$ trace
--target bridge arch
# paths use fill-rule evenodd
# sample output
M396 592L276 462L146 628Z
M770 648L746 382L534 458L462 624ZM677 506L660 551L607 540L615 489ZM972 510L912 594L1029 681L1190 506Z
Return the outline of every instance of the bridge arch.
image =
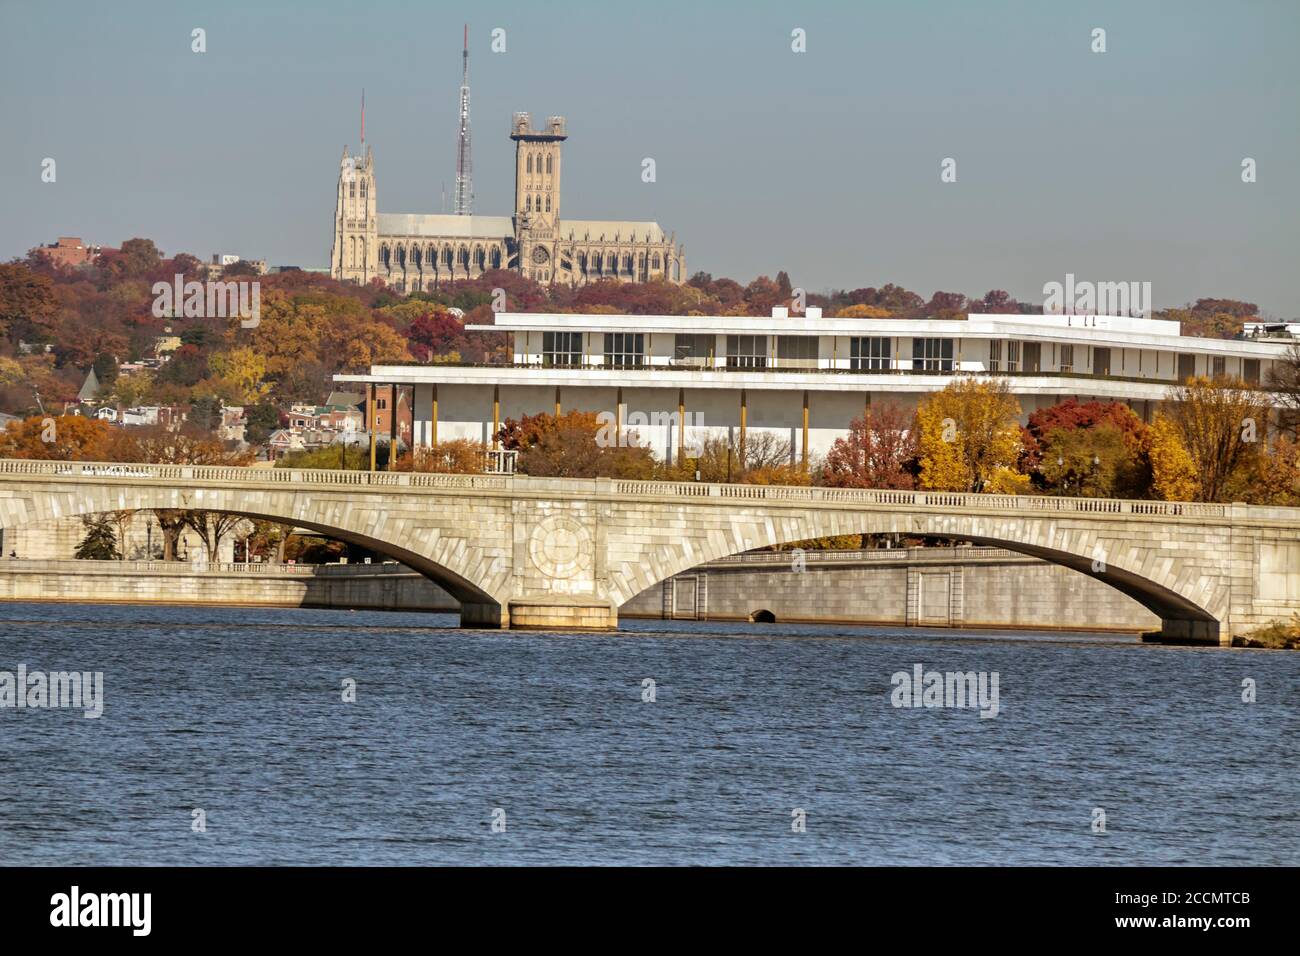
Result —
M74 490L52 494L43 509L4 509L3 528L20 528L56 519L119 511L145 511L159 509L210 511L291 525L377 552L402 563L433 581L467 608L472 622L481 611L484 620L491 620L493 610L505 604L501 592L510 574L509 562L467 538L444 534L434 529L411 529L403 519L391 522L371 509L352 509L344 495L286 489L270 491L235 486L227 488L186 488L133 484L119 486L87 484Z
M843 535L880 534L946 538L1023 553L1082 573L1113 587L1161 618L1166 636L1184 636L1190 639L1218 638L1221 625L1227 620L1230 596L1226 584L1191 573L1160 553L1160 542L1149 539L1137 541L1101 530L1070 527L1068 522L1045 516L1007 517L899 509L862 511L835 508L765 509L748 519L743 513L729 516L726 529L659 547L640 562L640 568L625 564L615 570L611 583L619 604L675 575L714 560L754 550Z

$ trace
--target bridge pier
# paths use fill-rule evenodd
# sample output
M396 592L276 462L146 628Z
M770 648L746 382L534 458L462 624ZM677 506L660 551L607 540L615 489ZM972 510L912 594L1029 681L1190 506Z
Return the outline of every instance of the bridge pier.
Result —
M460 626L465 628L482 629L504 629L510 626L509 615L506 609L501 605L496 603L480 603L462 602L461 609Z
M1218 646L1231 646L1231 635L1229 629L1217 621L1189 619L1162 619L1160 631L1143 633L1142 640L1148 643L1187 644Z
M615 630L618 624L618 609L608 603L595 600L583 602L572 599L529 598L518 600L512 600L509 604L509 628L514 629L559 630Z
M618 609L606 602L594 601L584 602L571 599L536 598L510 601L506 606L494 603L462 603L460 625L465 628L488 629L587 631L614 630L618 625Z

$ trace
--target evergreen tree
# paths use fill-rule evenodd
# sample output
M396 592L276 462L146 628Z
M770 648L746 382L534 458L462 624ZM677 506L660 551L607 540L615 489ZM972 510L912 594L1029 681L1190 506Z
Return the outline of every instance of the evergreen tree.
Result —
M117 546L116 536L109 517L105 515L90 515L82 518L82 524L88 531L74 554L75 558L83 560L121 560L121 555Z

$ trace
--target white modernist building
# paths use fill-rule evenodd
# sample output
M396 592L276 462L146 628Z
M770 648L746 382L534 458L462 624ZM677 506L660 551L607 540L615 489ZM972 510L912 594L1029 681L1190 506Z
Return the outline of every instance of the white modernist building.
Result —
M1006 378L1025 415L1068 398L1126 402L1145 421L1168 396L1170 387L1192 376L1230 376L1257 383L1267 382L1273 363L1284 360L1291 346L1288 340L1213 339L1181 335L1178 322L1103 315L970 314L964 321L827 318L811 307L802 317L777 308L771 318L501 313L494 324L468 328L513 336L512 365L374 365L369 374L335 376L336 382L412 387L416 448L462 437L489 444L503 420L530 414L579 410L607 413L664 459L689 451L711 434L771 432L789 441L794 462L822 456L856 416L873 403L894 402L910 410L924 394L944 388L957 374Z

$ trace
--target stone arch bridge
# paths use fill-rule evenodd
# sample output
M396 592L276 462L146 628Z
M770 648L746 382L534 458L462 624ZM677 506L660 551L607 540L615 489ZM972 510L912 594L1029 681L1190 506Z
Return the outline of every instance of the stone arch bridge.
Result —
M616 625L619 606L648 587L704 562L756 548L826 536L869 532L937 536L995 545L1046 559L1100 579L1135 599L1163 619L1161 638L1222 644L1254 626L1300 611L1300 510L1216 504L805 487L282 469L142 464L0 460L0 528L15 528L88 513L159 508L205 509L291 523L389 555L434 580L462 602L462 625L478 627L610 628Z

